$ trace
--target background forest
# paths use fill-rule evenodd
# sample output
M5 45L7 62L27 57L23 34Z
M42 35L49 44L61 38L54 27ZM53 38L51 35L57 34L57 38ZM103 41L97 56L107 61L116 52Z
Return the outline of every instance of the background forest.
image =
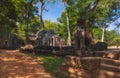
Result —
M10 33L13 33L17 35L18 37L26 42L27 37L26 36L26 35L31 34L35 34L39 31L44 30L54 30L56 33L56 35L60 35L61 34L64 39L68 42L68 45L70 45L74 44L74 32L76 28L77 24L77 19L80 17L84 16L86 17L86 21L85 21L88 28L92 30L94 37L94 42L100 41L104 41L108 43L110 45L115 45L120 43L120 36L118 28L119 30L120 23L118 22L117 22L120 16L120 0L62 0L62 5L63 3L65 8L64 10L59 17L57 22L54 22L50 20L44 20L42 16L43 16L44 11L48 11L53 9L46 10L46 6L50 5L48 4L53 4L57 1L55 0L0 0L0 43L8 39ZM116 27L114 30L106 30L113 22ZM40 3L40 5L38 8L35 4ZM91 8L95 6L97 7L92 9Z

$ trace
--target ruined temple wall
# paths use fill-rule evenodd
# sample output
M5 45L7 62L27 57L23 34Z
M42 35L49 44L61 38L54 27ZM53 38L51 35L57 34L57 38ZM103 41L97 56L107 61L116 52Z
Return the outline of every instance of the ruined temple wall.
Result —
M39 43L41 43L37 45L46 46L57 46L61 47L66 46L65 42L66 43L64 39L61 37L54 35L50 37L43 37L43 38L38 40Z
M120 67L119 69L120 64L120 60L108 59L109 58L95 57L83 57L71 56L67 56L66 55L65 60L61 68L61 70L65 72L65 74L69 75L70 77L71 78L120 78Z
M61 47L66 46L66 43L64 39L60 36L55 35L55 34L54 30L47 30L49 31L45 30L41 30L43 31L39 31L36 35L37 39L36 43L37 41L37 45L44 46L57 46Z

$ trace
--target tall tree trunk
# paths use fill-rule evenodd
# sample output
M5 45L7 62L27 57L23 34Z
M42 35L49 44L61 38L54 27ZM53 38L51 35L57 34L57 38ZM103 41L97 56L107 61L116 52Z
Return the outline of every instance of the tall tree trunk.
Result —
M29 40L28 37L28 33L29 21L29 11L27 11L27 15L26 26L25 34L26 38L26 39L27 44Z
M29 42L28 31L29 31L28 28L29 28L30 20L30 9L32 6L32 4L33 0L31 0L28 5L27 8L27 15L26 26L26 30L25 32L26 36L26 40L28 44Z
M69 17L67 9L66 2L64 2L64 4L66 11L66 16L67 24L68 36L67 45L70 46L71 46L71 34L69 21Z
M102 28L102 35L101 42L104 42L104 38L105 28Z
M42 26L42 30L44 30L44 22L42 16L43 11L44 7L44 2L43 1L39 2L41 3L40 10L40 21Z
M67 9L66 8L66 13L67 25L68 34L68 38L67 45L70 46L71 46L71 36L70 29L69 18Z

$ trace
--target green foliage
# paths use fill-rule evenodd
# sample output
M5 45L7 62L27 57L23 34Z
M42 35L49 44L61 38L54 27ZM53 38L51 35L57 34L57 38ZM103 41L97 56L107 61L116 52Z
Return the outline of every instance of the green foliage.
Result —
M117 36L113 39L112 44L115 45L116 45L117 49L120 45L120 35L118 36Z
M117 36L119 38L120 35L114 30L110 30L112 31L106 31L105 34L105 42L109 43L107 44L110 45L115 45L114 40Z
M62 63L63 63L63 59L62 59L58 57L46 56L42 56L44 65L47 71L53 72L53 73L57 72L54 70L58 70L58 66L59 68Z
M55 2L57 0L34 0L35 3L42 2L49 2L47 3L51 2Z
M82 16L85 16L86 24L87 28L90 29L94 26L99 26L97 27L102 26L102 27L106 26L106 23L109 23L111 21L111 17L114 16L114 10L119 8L116 7L120 7L120 1L118 0L94 0L94 5L92 4L93 2L93 0L62 0L65 5L66 3L67 11L69 12L70 26L71 31L72 35L72 40L74 37L74 31L77 25L77 19ZM64 31L66 28L66 17L65 13L66 14L64 10L59 19L58 20L60 23L61 27L65 27L62 29L63 33L62 31L63 36L64 34L66 39L67 35L67 32ZM101 31L99 29L97 32L97 29L93 29L95 40L96 41L100 40ZM101 24L99 25L95 24L97 23ZM91 8L94 7L96 8ZM100 35L97 35L98 34Z
M48 30L52 30L50 29L57 31L58 29L58 23L57 22L53 22L49 20L44 20L45 24L45 29Z
M51 73L55 78L69 78L67 77L62 74L61 75L60 67L64 60L63 59L63 58L55 56L39 56L37 57L39 61L42 61L44 66L46 70L47 71Z
M31 2L34 0L28 0L30 1L26 0L1 0L0 3L0 28L1 26L0 33L2 33L0 36L1 37L0 41L5 40L9 37L9 33L12 33L10 32L14 33L20 37L23 38L25 37L26 30L30 30L30 32L36 32L36 29L37 31L39 26L40 28L39 18L36 18L35 15L37 14L38 10L36 6Z
M99 28L95 27L94 29L93 27L93 34L95 42L97 42L101 40L102 32L103 31Z
M25 8L27 4L26 0L12 0L13 6L14 4L16 11L17 16L18 14L17 21L17 22L22 23L24 23L22 22L26 19L24 19L24 15L26 10L26 8Z
M67 30L67 19L66 19L66 11L63 11L63 13L61 14L60 18L57 19L61 23L59 24L59 28L58 29L61 35L62 34L63 37L66 41L68 37L68 30ZM76 26L76 18L75 18L76 16L73 17L72 19L72 16L71 16L72 14L71 14L72 12L70 13L70 11L68 10L68 15L69 15L70 31L71 31L72 39L73 40L73 34L74 34L74 30ZM70 14L71 14L71 15Z
M17 24L18 22L17 27L14 31L14 33L15 33L20 37L25 39L26 34L30 33L34 33L37 32L38 28L40 25L38 21L39 21L39 18L36 16L34 15L36 15L38 11L36 6L33 4L33 0L23 0L15 1L17 0L12 0L16 9L16 13L18 14L17 22Z
M0 42L6 40L8 37L10 32L12 32L12 29L13 31L16 26L16 21L15 23L17 15L16 12L15 6L13 4L11 0L1 0L0 3Z
M31 33L37 33L37 30L38 32L41 28L40 21L39 22L39 17L37 16L33 17L35 18L30 18L30 25L28 29L28 32Z
M62 34L62 35L67 41L67 35L68 37L67 30L66 12L67 9L68 15L69 15L70 29L72 37L72 40L74 40L74 31L77 25L77 19L82 16L85 16L86 18L86 24L87 28L92 28L92 26L96 26L93 24L97 23L97 24L101 24L101 26L105 26L106 23L111 21L111 17L115 15L115 12L119 12L120 5L120 1L118 0L94 0L94 4L93 6L97 5L98 6L94 9L93 10L91 5L93 0L62 0L66 7L64 11L63 11L61 15L58 19L59 23L57 22L52 22L48 20L45 20L45 28L46 30L53 29L58 33L56 34ZM14 33L23 38L25 37L25 34L26 32L31 33L35 33L42 28L40 21L39 16L37 16L38 12L39 9L35 6L36 3L45 2L44 7L43 9L47 11L45 7L51 3L53 3L57 0L1 0L0 3L0 39L1 37L0 41L5 40L8 38L9 33ZM95 40L97 41L101 39L101 30L99 29L93 29L94 35ZM114 32L113 34L113 38L111 35L110 37L108 36L111 31L110 30L109 34L107 30L105 37L107 38L105 38L108 43L113 44L110 42L115 36ZM100 25L96 25L98 26ZM117 34L116 36L118 36ZM103 23L105 24L102 24Z

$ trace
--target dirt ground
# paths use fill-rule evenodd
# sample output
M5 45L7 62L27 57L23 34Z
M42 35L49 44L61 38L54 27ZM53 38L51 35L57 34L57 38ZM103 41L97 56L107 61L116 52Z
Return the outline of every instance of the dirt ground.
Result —
M41 64L36 61L35 60L35 59L31 57L21 53L17 50L1 50L0 48L0 78L54 78L50 73L46 72L42 64ZM116 46L112 46L107 50L119 50L120 52L120 47L118 48L114 47Z
M35 61L36 60L24 54L18 52L20 51L16 50L0 50L0 78L54 78L50 75L52 74L47 73L44 68L42 64L39 64L39 63Z

